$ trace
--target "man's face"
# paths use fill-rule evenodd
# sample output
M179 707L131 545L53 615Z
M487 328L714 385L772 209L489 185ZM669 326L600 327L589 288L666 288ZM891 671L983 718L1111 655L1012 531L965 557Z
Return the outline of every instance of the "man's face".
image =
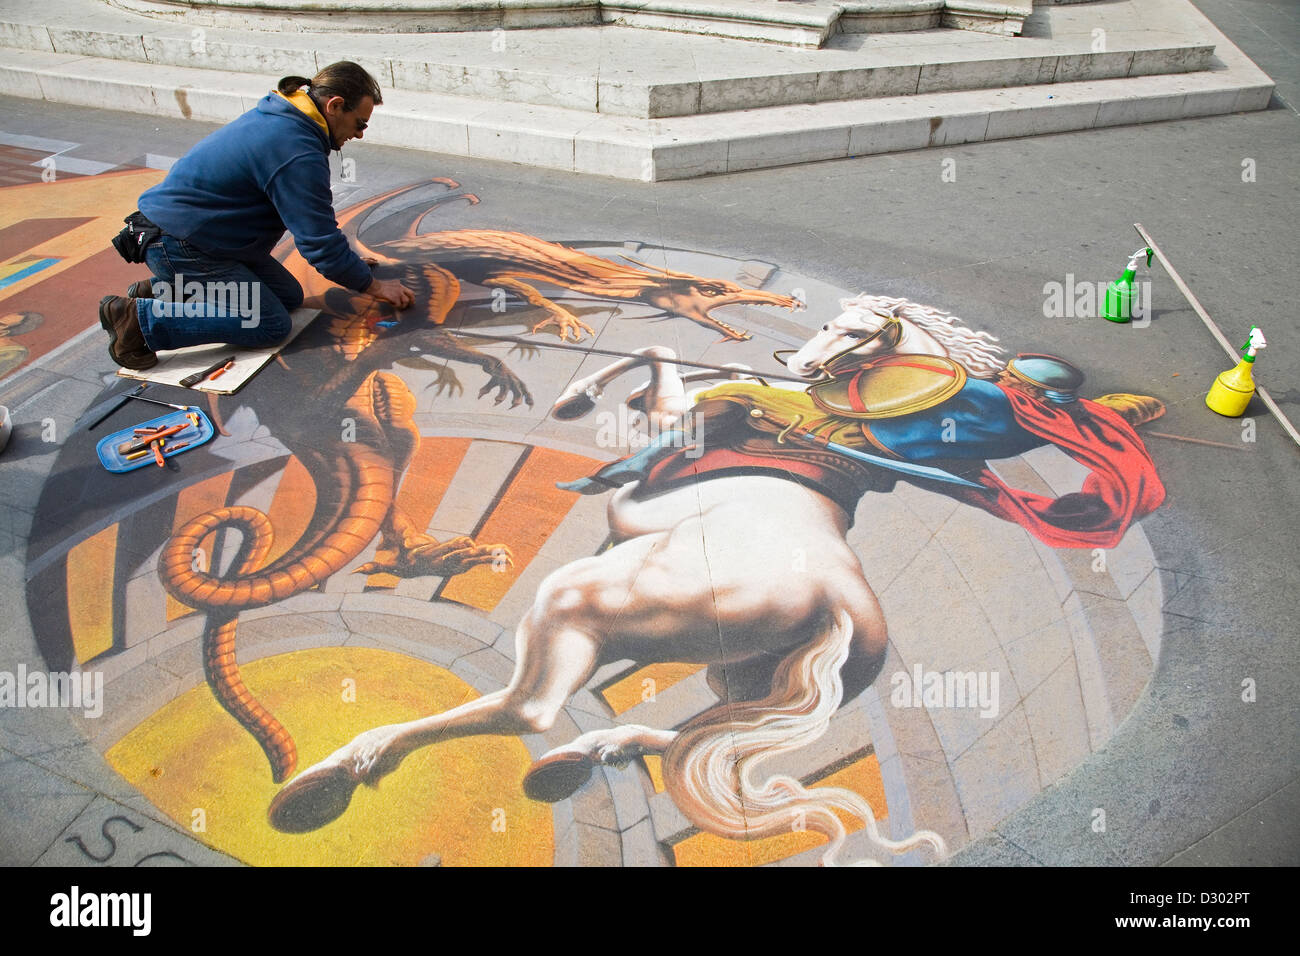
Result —
M328 99L323 112L330 130L332 144L337 149L352 139L362 139L364 131L367 127L374 107L373 99L368 96L362 98L355 110L345 110L343 97L335 97Z

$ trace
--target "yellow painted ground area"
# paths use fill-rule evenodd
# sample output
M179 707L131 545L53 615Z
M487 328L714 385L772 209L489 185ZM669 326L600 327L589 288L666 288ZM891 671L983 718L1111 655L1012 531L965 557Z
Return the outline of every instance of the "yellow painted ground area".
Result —
M539 552L551 533L559 526L577 501L576 495L556 488L556 482L587 474L599 467L601 463L593 458L534 445L509 485L501 494L474 537L480 544L491 545L508 541L514 562L508 567L481 565L450 578L440 595L444 599L491 612Z
M635 706L651 699L659 693L705 668L705 663L654 663L639 669L604 688L602 694L615 715L620 715Z
M655 793L663 793L665 789L662 772L662 760L660 756L656 755L648 755L642 758L653 786Z
M70 549L67 560L68 623L77 660L83 664L112 649L114 642L113 604L114 566L119 526L114 523Z
M554 855L551 807L524 798L520 784L531 760L523 744L515 737L481 736L443 742L413 754L375 789L359 787L345 815L314 833L293 835L271 829L265 810L278 790L260 746L218 704L207 686L202 684L169 703L130 732L105 754L110 764L177 823L193 831L200 817L207 827L195 837L247 863L262 865L417 865L436 854L448 866L550 865ZM441 667L392 652L368 648L341 647L295 651L240 666L249 690L289 729L299 749L298 771L314 764L365 729L434 714L480 696L473 688ZM347 680L355 681L355 702L344 701Z
M731 840L706 833L698 833L675 845L673 850L677 866L757 866L784 859L826 843L826 838L819 833L793 832L750 842ZM818 786L841 787L853 791L866 798L883 833L889 832L885 823L887 810L877 757L873 754L862 758L823 779L809 789L815 792ZM862 828L862 822L836 809L848 832L854 832ZM841 862L847 861L847 856L841 855Z

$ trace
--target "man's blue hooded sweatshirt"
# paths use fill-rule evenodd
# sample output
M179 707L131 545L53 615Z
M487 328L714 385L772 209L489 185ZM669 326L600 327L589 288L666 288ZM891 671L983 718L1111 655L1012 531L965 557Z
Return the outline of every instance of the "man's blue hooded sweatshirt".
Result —
M339 229L332 205L329 162L330 139L318 123L284 97L272 92L241 117L203 139L173 165L163 182L145 192L139 199L140 211L167 233L219 258L250 260L265 257L288 229L304 259L328 280L361 292L372 282L371 270L352 249Z

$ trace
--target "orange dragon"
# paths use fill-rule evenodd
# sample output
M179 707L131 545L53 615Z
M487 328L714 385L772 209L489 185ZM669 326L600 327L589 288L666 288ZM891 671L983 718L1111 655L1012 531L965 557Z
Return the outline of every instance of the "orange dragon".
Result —
M477 364L490 376L479 397L496 387L498 404L509 394L513 407L532 400L523 382L499 360L458 341L444 323L460 295L462 281L515 293L547 314L531 331L556 326L561 339L596 333L573 313L541 294L535 284L546 284L596 297L647 304L721 332L727 340L744 340L750 335L710 315L723 305L746 304L802 308L792 297L663 269L623 265L525 234L486 230L462 230L417 234L423 210L400 238L366 246L356 234L367 213L415 187L405 187L348 209L339 222L381 272L399 276L424 306L423 322L414 327L371 298L328 286L292 254L285 264L303 280L305 294L322 296L328 321L310 328L284 353L292 373L301 381L296 402L277 404L277 429L312 476L319 506L308 528L290 550L270 565L263 566L274 532L265 513L239 505L209 511L184 525L164 547L159 563L160 581L175 599L207 614L203 642L205 676L218 701L258 742L269 760L274 781L282 782L294 772L298 755L290 733L248 690L241 679L235 652L236 621L241 610L266 606L319 585L354 562L378 534L381 538L373 560L353 569L357 574L384 571L405 577L458 574L479 565L512 557L506 544L481 545L467 536L439 542L414 525L394 504L395 493L421 439L413 420L416 400L400 377L382 366L409 363L382 346L390 337L405 344L418 335L422 352ZM208 535L222 528L237 528L243 537L240 549L225 576L195 568L194 553ZM353 440L339 439L337 397L349 395L343 411L357 423ZM479 202L466 194L441 198Z
M510 396L513 406L532 400L525 385L504 364L458 339L444 323L459 299L462 282L515 295L544 312L546 317L531 327L535 334L553 325L562 340L580 341L583 333L595 335L593 328L537 288L539 284L622 303L649 305L668 317L681 317L723 334L724 340L743 341L751 334L712 315L716 310L733 305L764 305L801 310L802 302L790 296L745 287L728 280L706 278L652 266L624 257L630 264L622 264L526 234L493 230L452 230L419 234L420 222L432 209L423 207L399 237L369 244L361 239L358 229L372 211L425 184L394 190L353 207L340 218L340 225L382 278L399 278L425 305L422 318L433 333L427 340L427 354L480 365L490 377L479 397L496 388L496 403ZM294 254L285 263L303 282L306 295L321 295L339 353L350 360L374 342L382 327L411 322L397 317L391 307L368 296L332 287L313 272ZM442 366L416 362L439 371L438 389L460 387L455 377ZM479 198L469 193L439 195L434 204L463 200L477 205ZM456 181L440 179L432 181L456 189Z

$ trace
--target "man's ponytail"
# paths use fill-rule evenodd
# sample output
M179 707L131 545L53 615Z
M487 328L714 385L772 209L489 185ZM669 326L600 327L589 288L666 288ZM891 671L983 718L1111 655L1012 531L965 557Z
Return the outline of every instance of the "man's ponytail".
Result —
M348 61L341 61L326 66L310 79L299 76L286 76L279 81L277 88L282 95L289 96L304 86L308 86L308 92L319 108L323 109L326 102L336 95L344 100L344 110L356 110L364 98L369 97L376 106L382 104L382 96L378 82L358 64Z
M311 81L307 78L299 76L286 76L280 80L277 86L278 92L288 97L303 87L311 85Z

